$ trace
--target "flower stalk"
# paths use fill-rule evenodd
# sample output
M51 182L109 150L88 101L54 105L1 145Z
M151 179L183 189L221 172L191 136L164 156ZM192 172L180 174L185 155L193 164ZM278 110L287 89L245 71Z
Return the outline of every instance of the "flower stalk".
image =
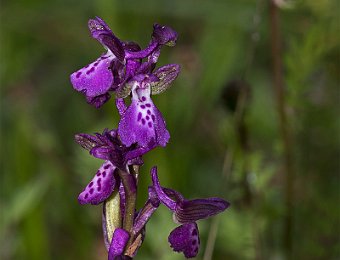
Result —
M126 171L119 170L118 173L122 181L123 187L124 187L125 199L125 210L123 224L123 229L124 229L130 233L130 238L126 246L127 248L131 245L133 236L133 232L132 227L133 229L134 218L136 205L137 191L136 180L133 174L129 173Z

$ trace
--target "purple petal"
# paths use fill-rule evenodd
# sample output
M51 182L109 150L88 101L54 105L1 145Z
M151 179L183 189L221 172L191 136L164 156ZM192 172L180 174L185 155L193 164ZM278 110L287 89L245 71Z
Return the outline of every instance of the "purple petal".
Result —
M136 73L137 69L140 67L141 63L139 60L127 60L126 65L126 78L129 78L133 77Z
M108 259L111 260L119 260L122 255L124 251L126 245L128 241L130 236L128 232L126 230L119 228L117 228L114 232L111 244L110 246Z
M110 159L112 149L111 147L107 147L103 146L101 147L96 147L92 149L91 148L90 154L96 158L104 160L110 160L111 158Z
M162 93L163 92L169 88L171 83L176 79L180 72L180 66L176 64L169 64L159 68L155 71L152 73L159 78L159 81L152 84L151 83L151 87L152 93L153 95Z
M146 224L149 220L152 215L156 210L159 206L160 203L158 199L157 195L154 190L153 187L149 187L149 197L143 208L140 210L134 222L133 231L135 235L139 233L144 228Z
M170 137L169 133L166 128L165 122L161 114L152 101L150 97L150 87L148 86L144 89L134 86L132 93L132 100L131 104L122 117L119 123L118 132L122 142L125 146L130 146L134 143L138 143L140 146L147 147L150 142L155 142L161 146L165 146Z
M172 189L162 187L162 189L168 197L169 197L173 200L177 202L175 203L179 203L184 200L184 198L182 194Z
M167 26L162 26L158 24L154 24L154 28L152 36L155 41L162 45L173 46L176 44L177 38L178 36L176 31L175 31L171 28Z
M79 194L78 200L80 204L92 204L96 205L102 202L110 196L114 189L116 181L114 175L114 171L116 168L110 161L106 161L99 169L94 177L91 181L86 187L83 192Z
M153 187L160 201L171 210L174 211L175 211L177 203L177 202L173 200L166 194L165 193L160 185L157 172L157 167L153 167L151 170L151 174L153 185Z
M198 252L200 244L199 233L197 225L194 221L193 223L190 223L184 224L174 229L170 234L168 238L170 245L173 249L174 251L179 252L183 252L186 258L191 258L196 256Z
M176 209L174 216L176 220L180 223L185 223L194 222L198 220L207 218L220 213L227 209L229 207L229 203L223 199L217 198L207 198L205 199L184 200L177 204Z
M79 70L71 74L71 82L75 90L82 92L91 100L90 98L92 98L103 95L107 93L111 87L113 83L113 76L112 72L110 68L111 63L114 57L110 51L103 55L94 62Z
M127 107L123 98L118 98L115 103L118 111L121 116L124 114L127 108Z
M125 50L126 52L126 59L143 59L149 56L159 45L160 44L156 41L151 41L147 47L147 48L144 49L139 51L133 51Z
M136 52L140 51L141 49L141 48L137 43L132 41L127 41L129 42L123 42L124 49L129 51Z
M119 61L123 62L125 54L123 46L120 40L114 35L109 27L101 18L97 17L94 19L90 19L88 23L88 26L90 30L92 37L96 39L102 44L110 50L117 57Z
M105 94L94 97L91 97L87 96L86 99L88 104L92 105L97 108L99 108L109 100L110 98L111 97L109 93L105 93Z
M136 74L148 74L152 72L155 67L159 57L160 53L161 46L160 46L154 50L148 57L148 58L147 62L143 62L136 71Z
M85 149L89 151L93 148L98 145L99 139L94 136L88 134L84 134L80 133L82 134L76 134L75 137L75 141Z

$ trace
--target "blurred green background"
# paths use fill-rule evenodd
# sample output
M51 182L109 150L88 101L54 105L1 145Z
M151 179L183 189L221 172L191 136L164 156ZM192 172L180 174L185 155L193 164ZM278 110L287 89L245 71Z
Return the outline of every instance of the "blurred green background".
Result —
M339 1L333 0L279 1L276 9L281 23L276 27L271 20L268 0L171 0L122 1L114 0L83 1L69 0L1 1L1 118L0 259L106 259L101 227L101 206L80 206L76 198L101 164L100 160L92 158L73 141L74 134L80 132L91 133L117 127L118 117L112 100L99 110L87 105L83 96L72 89L69 79L70 74L95 59L104 51L101 45L89 36L87 20L96 16L102 17L121 40L133 40L145 47L149 41L153 22L169 25L180 34L176 47L163 49L159 64L176 63L182 65L182 72L170 90L154 99L165 118L172 137L166 149L158 148L145 157L145 164L141 170L138 205L143 205L150 180L149 169L157 164L162 185L180 190L187 198L220 196L231 202L232 207L216 218L199 222L201 237L201 248L197 259L339 259L339 116ZM161 206L148 224L146 239L136 259L183 259L182 254L173 253L167 242L167 236L175 226L170 213ZM278 102L273 81L273 57L271 49L275 41L274 31L281 35L282 53L276 52L274 56L281 58L285 99L281 99L286 110L287 123L281 124L277 111ZM293 186L291 191L287 190L287 155L291 171L288 175ZM289 145L285 146L282 137L282 127L289 135ZM291 231L287 231L287 214L291 216Z

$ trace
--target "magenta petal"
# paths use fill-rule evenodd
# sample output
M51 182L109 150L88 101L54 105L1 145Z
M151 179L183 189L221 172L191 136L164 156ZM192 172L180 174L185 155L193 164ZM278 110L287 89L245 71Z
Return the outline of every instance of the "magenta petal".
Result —
M113 191L115 187L115 183L116 183L114 175L114 171L116 168L110 161L106 161L99 169L94 177L91 181L86 187L83 192L79 194L78 200L80 204L92 204L96 205L102 202L110 196Z
M88 104L92 105L97 108L99 108L109 100L110 98L111 97L109 93L105 93L105 94L94 97L91 97L87 96L86 99Z
M108 260L114 260L123 259L119 257L121 257L124 251L126 245L128 241L130 236L128 232L126 230L119 228L117 228L114 232L109 250L109 253Z
M163 45L174 46L176 43L178 35L176 31L175 31L171 28L167 26L163 26L158 24L155 24L154 23L152 36L154 40L156 40L159 44Z
M155 142L161 146L165 146L170 137L169 133L166 128L165 122L160 112L153 103L150 97L150 88L149 86L144 89L134 86L132 93L132 102L124 114L119 124L118 131L120 137L123 144L130 147L134 143L138 143L140 146L147 147L150 142Z
M155 192L153 187L149 187L149 197L147 201L143 207L138 213L137 217L135 219L133 229L134 234L138 234L143 229L150 218L160 205L160 202Z
M179 252L183 252L186 258L191 258L196 256L198 252L200 244L199 233L197 225L194 221L193 223L190 223L184 224L174 229L170 234L168 238L170 245L173 249L174 251Z
M174 211L176 210L177 202L168 196L160 185L157 172L157 167L153 167L151 170L151 176L154 190L159 200L166 206L171 210ZM166 189L169 190L171 189Z
M103 45L107 48L111 50L114 55L122 62L123 62L124 58L125 55L124 50L122 43L113 33L109 27L101 18L97 17L94 19L90 19L88 23L88 26L90 30L92 37L96 39Z
M184 223L193 222L198 220L207 218L213 216L222 212L228 208L230 204L226 201L222 199L218 198L206 198L204 199L184 200L179 202L176 206L176 210L174 216L176 220L180 223Z
M71 82L75 90L82 92L89 98L98 96L103 95L107 93L111 87L113 83L113 75L110 67L112 60L116 57L109 51L104 55L103 55L94 62L79 70L71 74Z

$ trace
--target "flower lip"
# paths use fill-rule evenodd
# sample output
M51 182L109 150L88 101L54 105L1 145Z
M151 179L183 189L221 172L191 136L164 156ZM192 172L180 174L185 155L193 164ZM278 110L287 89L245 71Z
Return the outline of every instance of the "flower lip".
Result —
M168 241L175 252L183 252L186 258L191 258L196 256L198 252L200 244L199 233L197 225L195 222L190 223L184 224L174 229L170 234L168 238Z

